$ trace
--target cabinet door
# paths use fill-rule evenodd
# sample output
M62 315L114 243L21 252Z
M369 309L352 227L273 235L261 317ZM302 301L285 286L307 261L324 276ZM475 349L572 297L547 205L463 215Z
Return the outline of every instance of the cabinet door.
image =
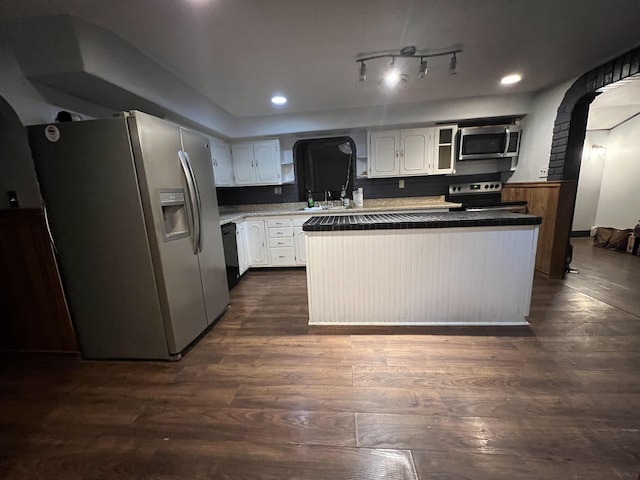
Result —
M448 125L446 126L439 126L435 127L434 142L434 155L432 173L437 174L443 174L454 173L455 169L455 140L457 129L457 125Z
M384 177L397 176L399 173L399 131L384 131L382 132L371 132L369 138L369 177Z
M253 143L240 143L232 146L232 153L233 169L236 185L251 185L256 183L256 180L254 164L254 154Z
M214 171L215 186L228 186L233 185L233 172L230 149L229 145L223 142L211 141L212 162Z
M247 226L247 235L249 240L249 244L250 266L268 266L270 263L266 238L264 221L258 221L250 221L246 222Z
M267 140L254 143L255 173L257 184L281 184L281 169L280 148L278 140Z
M240 276L249 268L250 262L248 250L246 231L246 226L245 222L241 222L236 224L236 241L238 254L239 266Z
M429 167L433 150L433 128L423 128L419 129L414 129L402 130L400 133L400 156L399 175L425 175L429 173Z
M306 256L305 237L305 233L301 227L294 227L294 240L296 261L296 265L306 265Z

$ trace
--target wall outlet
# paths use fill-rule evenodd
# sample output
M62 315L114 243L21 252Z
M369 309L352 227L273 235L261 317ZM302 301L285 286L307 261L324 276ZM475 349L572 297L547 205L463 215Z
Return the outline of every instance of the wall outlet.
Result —
M539 168L539 172L538 177L541 178L546 178L548 175L548 167L546 166L542 166Z
M399 182L399 188L401 189L405 188L405 181L404 179L400 179Z
M275 187L274 188L274 194L281 195L282 193L282 187L278 186L277 186Z

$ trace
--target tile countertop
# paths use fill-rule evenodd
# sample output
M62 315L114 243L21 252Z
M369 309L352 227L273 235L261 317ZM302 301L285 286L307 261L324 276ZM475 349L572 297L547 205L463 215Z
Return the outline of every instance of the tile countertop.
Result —
M346 209L341 208L316 211L305 211L306 202L225 206L219 208L221 225L228 223L242 220L247 217L266 216L304 215L311 216L341 215L345 214L356 215L364 213L385 212L420 211L461 207L460 203L445 202L444 196L431 196L429 197L413 197L378 199L364 199L364 207L354 207L353 205Z
M463 212L433 213L370 214L337 216L314 216L304 224L303 231L311 232L361 230L416 229L451 228L465 227L539 225L542 221L541 217L501 211L481 212Z

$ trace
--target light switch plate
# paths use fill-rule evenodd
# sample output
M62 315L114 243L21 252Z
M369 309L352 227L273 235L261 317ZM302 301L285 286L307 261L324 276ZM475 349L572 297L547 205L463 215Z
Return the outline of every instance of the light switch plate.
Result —
M399 188L401 189L405 188L405 181L404 179L400 179L399 182Z
M278 195L281 195L282 193L282 187L278 186L274 187L274 193Z

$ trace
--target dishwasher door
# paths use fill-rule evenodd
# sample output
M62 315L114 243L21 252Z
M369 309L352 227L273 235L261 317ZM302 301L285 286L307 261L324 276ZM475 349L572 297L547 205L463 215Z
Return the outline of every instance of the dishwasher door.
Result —
M236 239L236 223L228 223L221 227L225 260L228 285L229 291L239 282L240 273Z

